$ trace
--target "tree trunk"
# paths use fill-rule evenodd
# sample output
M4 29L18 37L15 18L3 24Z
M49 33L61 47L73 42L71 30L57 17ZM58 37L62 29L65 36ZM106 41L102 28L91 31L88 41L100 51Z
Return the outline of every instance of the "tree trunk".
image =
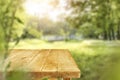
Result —
M117 35L117 39L120 40L120 25L118 23Z
M111 29L108 29L108 39L111 40L112 40L111 31Z
M108 39L107 32L104 26L103 33L103 39L106 40Z
M114 28L115 27L111 26L111 34L112 40L115 40L115 33Z

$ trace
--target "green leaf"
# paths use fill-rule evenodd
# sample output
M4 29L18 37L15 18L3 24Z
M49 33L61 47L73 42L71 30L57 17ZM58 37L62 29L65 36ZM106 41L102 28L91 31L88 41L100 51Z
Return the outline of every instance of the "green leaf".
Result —
M18 36L16 39L16 41L15 45L17 45L19 43L20 39Z
M24 24L24 23L20 18L16 17L15 16L15 20L18 20L16 21L22 24Z
M42 78L42 80L49 80L47 79L49 78L46 77Z

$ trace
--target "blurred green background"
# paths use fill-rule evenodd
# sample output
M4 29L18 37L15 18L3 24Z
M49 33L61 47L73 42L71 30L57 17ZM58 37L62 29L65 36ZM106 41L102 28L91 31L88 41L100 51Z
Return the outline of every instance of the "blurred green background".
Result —
M8 55L10 49L69 49L72 55L81 71L81 78L77 79L72 79L75 80L120 80L119 73L120 75L120 19L120 0L103 0L105 1L97 0L14 0L16 1L8 0L1 0L0 3L0 58L0 67L1 67ZM18 76L20 80L26 80L30 78L23 78L24 73L22 74L21 72L17 74L17 73L9 75L7 75L5 71L4 74L4 79L7 80L18 80ZM9 66L6 66L5 69L6 70Z

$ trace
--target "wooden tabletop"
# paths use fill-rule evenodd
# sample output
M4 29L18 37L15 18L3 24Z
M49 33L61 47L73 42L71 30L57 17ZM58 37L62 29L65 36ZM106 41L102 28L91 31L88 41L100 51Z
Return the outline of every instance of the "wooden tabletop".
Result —
M6 65L9 61L10 63L10 68L9 66L8 71L10 71L18 69L27 71L35 77L44 77L42 76L54 77L71 78L79 78L80 76L80 71L74 60L71 55L69 51L65 49L45 49L39 50L23 49L15 49L11 51L8 57L5 62Z

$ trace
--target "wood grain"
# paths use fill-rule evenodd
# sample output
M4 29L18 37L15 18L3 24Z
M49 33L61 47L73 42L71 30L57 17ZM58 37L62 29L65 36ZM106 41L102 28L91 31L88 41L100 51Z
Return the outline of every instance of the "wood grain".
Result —
M69 78L65 78L62 80L72 80Z
M7 65L9 61L11 63L9 68L8 71L12 71L18 69L25 71L27 71L34 77L38 78L46 76L49 77L54 78L52 77L56 78L60 77L65 78L69 80L69 78L79 78L80 76L80 71L71 55L69 51L65 49L45 49L39 50L23 49L17 49L15 50L16 49L12 50L10 54L9 55L9 56L6 60L4 65Z

